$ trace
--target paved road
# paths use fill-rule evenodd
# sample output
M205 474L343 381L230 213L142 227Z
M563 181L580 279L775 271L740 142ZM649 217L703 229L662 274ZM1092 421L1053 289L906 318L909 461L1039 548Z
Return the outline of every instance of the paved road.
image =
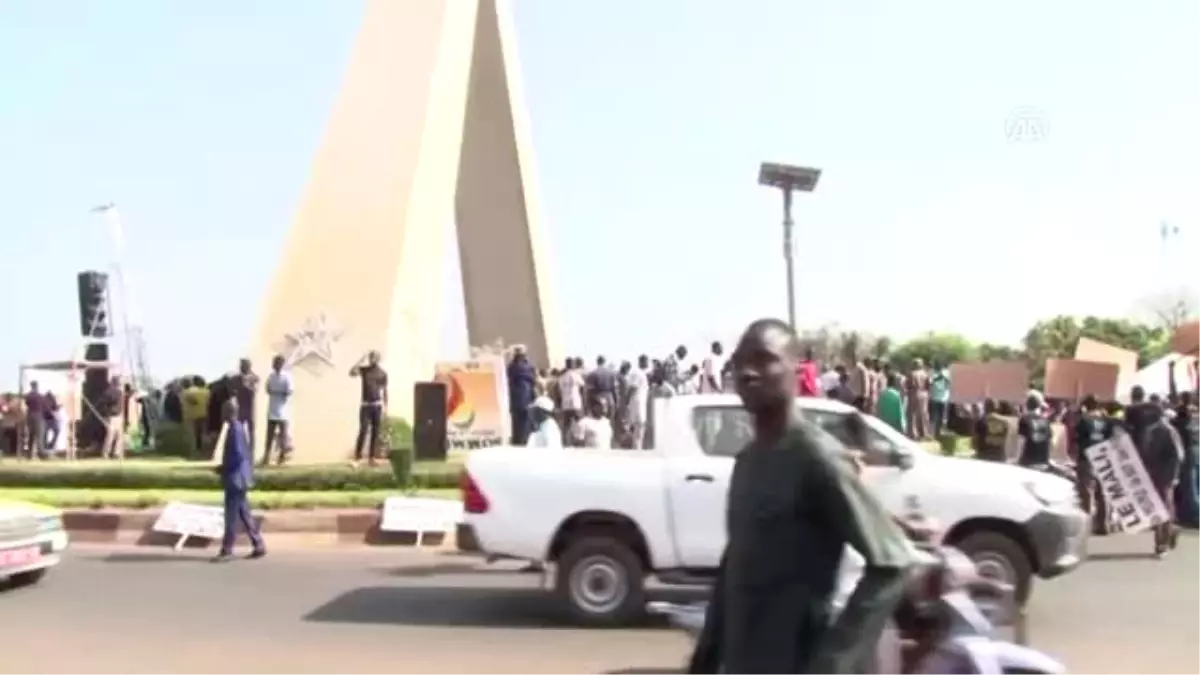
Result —
M547 596L535 590L537 577L484 570L475 562L428 553L372 549L315 553L278 553L265 560L211 565L200 554L141 549L80 549L39 587L0 593L0 672L220 673L225 672L453 672L562 673L642 672L678 667L688 646L683 636L656 626L625 630L589 630L561 627ZM1069 577L1037 587L1030 628L1032 641L1064 659L1076 673L1198 673L1200 566L1196 537L1187 537L1173 557L1159 562L1140 556L1148 547L1148 536L1093 542L1097 558Z

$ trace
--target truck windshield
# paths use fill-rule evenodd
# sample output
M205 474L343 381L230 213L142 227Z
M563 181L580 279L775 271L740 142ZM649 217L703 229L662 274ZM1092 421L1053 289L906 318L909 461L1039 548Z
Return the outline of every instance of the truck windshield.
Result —
M753 438L753 427L748 413L741 406L698 406L693 410L692 421L693 431L702 450L706 455L732 457L739 453ZM836 436L831 434L810 415L811 411L798 407L799 414L809 421L814 422L813 431L830 443L841 445Z

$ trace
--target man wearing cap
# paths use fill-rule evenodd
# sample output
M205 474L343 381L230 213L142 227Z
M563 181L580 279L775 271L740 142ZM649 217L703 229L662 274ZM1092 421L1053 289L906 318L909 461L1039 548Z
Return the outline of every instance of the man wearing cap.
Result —
M529 416L532 429L527 442L527 447L562 448L562 433L554 417L554 403L548 396L538 396L529 407Z

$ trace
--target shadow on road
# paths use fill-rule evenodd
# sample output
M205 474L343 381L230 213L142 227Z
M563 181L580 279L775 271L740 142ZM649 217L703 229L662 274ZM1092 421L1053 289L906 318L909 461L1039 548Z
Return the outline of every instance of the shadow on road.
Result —
M1112 552L1090 553L1086 559L1091 562L1118 561L1128 561L1137 560L1156 561L1152 553L1148 552Z
M144 552L112 553L101 558L105 563L145 563L178 562L198 563L209 561L209 557L191 555L173 551L171 552Z
M523 563L519 565L488 564L480 561L465 562L461 561L443 561L429 564L409 565L394 567L379 568L381 572L389 576L404 578L421 578L445 575L502 575L525 574L541 574L540 572L527 570Z
M381 624L414 626L551 629L567 629L579 627L571 624L551 593L534 589L488 588L472 588L446 585L388 586L359 588L340 595L306 615L304 621L320 623ZM646 616L636 627L666 627L666 623L657 617Z
M616 670L607 671L602 675L672 675L684 673L686 670L675 668L676 669L658 668L644 668L633 667Z

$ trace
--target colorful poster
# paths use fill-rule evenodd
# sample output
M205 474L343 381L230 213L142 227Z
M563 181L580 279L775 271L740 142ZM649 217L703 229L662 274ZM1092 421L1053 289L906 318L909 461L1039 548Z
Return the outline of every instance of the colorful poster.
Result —
M435 368L435 380L444 384L447 392L447 433L450 448L472 448L503 444L509 436L509 422L506 372L503 359L499 357L485 357L464 361L438 363Z

